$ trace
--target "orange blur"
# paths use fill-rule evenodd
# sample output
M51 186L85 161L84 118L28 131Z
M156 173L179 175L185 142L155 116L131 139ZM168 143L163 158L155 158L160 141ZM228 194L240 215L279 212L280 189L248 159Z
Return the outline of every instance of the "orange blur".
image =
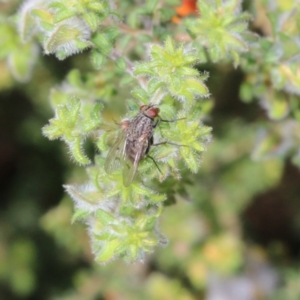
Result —
M180 23L182 18L188 16L192 14L197 14L198 12L197 4L197 0L182 0L182 5L175 8L177 15L173 17L172 18L172 22L176 24L178 24Z

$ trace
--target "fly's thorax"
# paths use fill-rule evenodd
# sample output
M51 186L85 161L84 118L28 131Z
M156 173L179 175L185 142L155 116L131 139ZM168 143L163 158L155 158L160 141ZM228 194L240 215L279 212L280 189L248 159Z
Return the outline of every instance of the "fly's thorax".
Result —
M145 135L140 136L139 139L135 140L127 140L126 145L126 154L129 159L133 162L135 161L139 162L148 152L150 147L150 143L151 139L149 139L147 135L143 134Z
M144 114L140 113L132 120L128 128L127 134L127 138L130 140L137 140L144 134L150 137L153 133L154 120L150 118L145 116Z
M135 161L136 159L140 160L146 155L149 150L150 145L153 138L153 130L154 120L146 116L142 113L140 113L131 121L129 126L127 130L126 141L126 155L131 161Z

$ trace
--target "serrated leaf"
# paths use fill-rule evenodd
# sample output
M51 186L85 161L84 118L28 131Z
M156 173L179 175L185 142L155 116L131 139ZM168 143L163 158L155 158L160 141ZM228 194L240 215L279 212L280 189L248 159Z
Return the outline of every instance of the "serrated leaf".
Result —
M93 32L96 31L97 28L99 23L99 19L96 13L91 12L83 14L83 17L85 21L86 21L90 28Z
M134 74L137 75L155 75L154 69L153 71L151 68L152 66L146 63L142 63L144 64L137 64L135 65Z
M118 239L114 239L114 240L107 241L103 246L100 252L101 253L97 255L96 260L101 263L101 262L105 262L113 258L115 254L115 250L120 246L120 242Z
M90 120L86 120L82 128L83 133L88 133L92 131L98 127L100 123L100 120L96 119L92 119Z
M143 100L148 99L149 95L148 95L147 91L142 88L135 88L132 92L132 94L134 97L143 101Z
M72 155L76 162L77 162L82 165L85 165L90 163L90 161L86 156L83 151L82 146L83 143L82 138L78 137L73 141L69 142L68 145Z
M167 145L163 146L165 147L160 147L160 148L158 152L157 154L156 152L155 158L158 160L162 160L170 156L174 155L175 152L176 154L176 148L173 147L175 146Z
M119 29L117 27L113 27L113 26L105 30L105 34L110 41L112 41L116 39L118 37L120 33Z
M102 3L98 1L91 1L88 3L87 4L88 9L93 10L99 13L103 11L104 11L104 7Z
M32 15L38 17L42 23L43 22L49 24L53 24L53 15L47 11L42 9L32 9L31 11Z
M148 86L148 90L150 94L154 94L158 89L164 86L164 83L157 79L157 78L153 78L149 81Z
M53 19L53 23L57 23L70 18L76 15L77 14L73 11L68 9L62 9L64 10L60 10L55 13Z
M82 87L81 73L80 72L78 69L74 69L70 71L67 76L67 80L72 86L77 87Z
M125 71L127 67L127 65L125 59L121 57L119 57L115 62L116 65L120 70Z
M93 65L96 70L100 70L106 60L106 57L103 55L104 54L96 50L95 50L91 52L91 61Z
M46 22L41 21L40 24L43 29L44 30L48 32L51 32L53 29L54 31L55 25L51 23L52 24L50 24Z
M92 39L93 42L101 51L102 52L107 55L111 53L112 49L112 46L110 42L106 37L104 34L97 33Z
M49 36L44 45L45 52L48 53L54 53L57 49L58 47L74 41L77 37L81 35L81 32L76 28L71 28L70 26L66 25L62 25L58 26L54 32ZM64 52L67 53L67 51Z
M184 83L185 87L190 91L195 94L199 95L201 97L206 97L209 93L209 91L205 84L200 81L193 79L186 79Z
M84 209L76 209L76 210L72 217L71 222L71 223L75 223L76 221L86 219L90 214L90 212Z
M154 203L158 203L163 201L167 199L167 196L164 194L151 194L150 198L149 196L151 202Z
M228 48L243 52L248 50L248 47L246 43L240 38L236 36L228 35L224 39L226 42Z
M31 75L32 69L38 57L38 54L37 49L35 45L27 44L29 45L24 45L21 52L14 52L10 55L8 57L8 63L11 69L12 75L13 73L14 78L20 82L25 82L29 80Z
M76 48L76 52L79 52L85 49L90 47L91 45L89 41L76 40L74 41Z
M186 20L185 24L191 36L195 41L194 45L198 48L206 48L212 61L216 62L223 59L233 58L235 66L238 66L240 53L248 51L247 41L251 33L248 29L248 24L252 16L247 13L241 13L241 1L222 1L214 2L199 1L198 6L201 13L201 17ZM200 60L206 60L202 52L202 58ZM231 51L231 55L227 54Z
M195 154L189 149L185 147L182 147L180 150L182 157L183 157L186 164L190 170L194 173L196 173L198 171L199 167L198 163L195 157Z
M67 8L63 2L57 1L52 1L54 2L49 3L48 7L56 10L63 10L67 9Z
M51 140L53 140L59 138L61 136L62 132L60 129L54 126L50 125L47 125L42 128L43 135L44 135Z
M184 67L180 68L180 69L178 73L179 74L182 76L196 77L200 74L199 73L196 69L189 67Z
M116 220L114 216L111 214L103 210L99 209L96 212L96 216L97 218L102 224L106 226L110 224Z
M170 53L174 53L175 51L174 43L172 39L169 37L168 36L165 42L165 50Z

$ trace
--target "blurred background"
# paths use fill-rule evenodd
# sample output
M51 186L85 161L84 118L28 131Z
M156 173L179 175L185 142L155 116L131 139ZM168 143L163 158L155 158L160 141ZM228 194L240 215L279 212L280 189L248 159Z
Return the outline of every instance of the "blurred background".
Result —
M259 101L247 103L240 100L240 87L246 75L239 69L235 69L230 65L208 65L202 67L210 73L208 83L213 105L204 122L213 128L213 139L203 157L202 168L192 179L193 184L185 186L186 195L175 195L175 201L168 201L160 223L161 230L169 239L169 244L164 248L159 248L142 263L127 264L119 260L102 266L95 264L84 224L70 222L73 210L73 203L62 188L63 184L81 182L85 176L81 168L70 161L65 145L58 141L50 141L42 135L41 129L54 114L47 100L50 88L60 83L72 68L89 68L85 53L58 62L53 56L41 56L33 72L31 81L24 83L16 83L5 61L0 61L0 293L0 300L29 299L95 300L140 299L205 299L209 300L300 299L300 201L299 168L292 158L290 134L299 136L299 122L288 114L280 120L271 120ZM264 144L268 137L272 139L271 146Z

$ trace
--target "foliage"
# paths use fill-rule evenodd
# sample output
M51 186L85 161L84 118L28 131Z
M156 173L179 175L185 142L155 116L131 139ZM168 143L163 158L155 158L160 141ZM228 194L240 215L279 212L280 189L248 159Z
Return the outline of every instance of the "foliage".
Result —
M213 63L226 58L228 58L234 61L235 66L239 66L240 54L248 51L248 40L253 39L253 34L248 29L248 23L252 16L248 13L241 11L241 2L237 0L231 0L229 1L199 1L198 6L201 18L187 19L185 23L188 30L192 38L196 40L197 44L200 44L199 54L204 51L203 46L204 47Z
M100 294L109 297L110 292L115 290L129 299L137 298L174 299L202 299L205 294L218 289L218 278L234 278L234 274L251 274L252 261L265 267L254 269L261 277L269 266L266 257L267 253L285 258L285 252L272 243L265 249L258 247L246 223L256 199L263 195L282 188L290 160L297 168L300 164L299 137L299 37L300 28L299 1L293 2L259 0L243 3L239 0L183 1L142 1L29 0L0 4L4 9L0 19L0 56L3 81L12 87L18 86L32 102L39 115L50 119L44 127L39 120L29 120L23 124L19 134L30 145L43 143L30 132L40 129L47 139L64 141L68 154L60 155L67 173L64 188L73 201L73 208L66 199L40 219L40 226L55 238L58 244L72 253L69 260L81 258L89 262L94 259L102 266L74 274L75 286L82 286L101 281L89 296L83 295L78 297L96 299ZM161 110L154 120L154 144L148 149L150 153L139 162L137 176L129 186L123 185L126 163L107 175L104 166L109 152L126 129L125 122L130 122L140 113L140 106L150 104ZM0 266L0 274L16 293L29 296L38 281L33 272L33 245L25 238L17 241L3 251L3 262ZM276 287L275 266L281 270L287 284L274 293L275 300L299 294L293 283L297 280L296 272L276 260L269 274L271 290L263 285L255 286L255 278L246 278L266 299ZM299 210L291 191L286 205L287 212L294 211L292 228L298 229ZM136 274L141 283L134 287L125 270L134 269L134 262L146 262ZM7 262L18 261L18 250L25 254L20 263L21 274L9 267ZM86 223L88 239L77 224L69 225L69 221ZM116 289L113 282L114 276L122 277L122 291ZM129 268L121 271L118 258L131 263ZM220 104L224 98L233 114L227 114ZM59 299L75 299L77 292L68 292ZM235 89L243 103L235 101L231 89ZM229 82L230 74L238 74L239 81ZM87 239L93 254L93 258L88 254ZM47 99L53 112L49 118ZM142 272L151 274L142 281ZM211 144L211 124L214 129L213 140ZM102 265L109 262L108 269Z
M178 147L166 145L155 151L153 159L159 161L160 169L154 170L148 161L141 165L139 178L144 177L143 173L148 174L142 182L135 182L129 187L123 186L120 173L107 176L103 171L103 160L96 158L96 163L90 179L84 186L88 188L69 186L67 190L76 203L75 220L79 217L85 219L89 224L92 244L98 261L103 262L120 256L130 261L143 258L145 253L152 251L154 246L162 242L156 224L159 213L150 213L166 196L146 186L147 178L159 177L161 182L174 173L178 177L179 164L180 157L193 172L198 171L200 155L204 150L210 130L199 122L196 112L187 119L187 112L196 105L195 98L208 96L208 90L204 83L208 74L201 75L193 66L197 61L197 57L191 52L184 49L183 45L177 47L172 39L168 36L164 46L154 45L150 48L151 61L135 65L134 74L146 76L150 79L140 87L133 84L133 94L137 102L143 103L162 104L162 113L179 119L174 126L161 126L161 139L166 138L169 143L177 143ZM19 14L24 23L23 40L30 40L26 29L34 23L38 31L35 35L43 47L45 54L54 53L59 60L81 51L87 47L92 47L93 64L100 68L99 58L101 54L111 59L117 55L119 61L116 66L121 66L120 58L125 55L114 49L113 42L117 38L116 21L111 15L117 15L109 3L97 4L99 2L84 3L76 2L69 11L64 1L40 2L40 7L29 7L29 2L23 6ZM61 139L66 143L74 160L84 166L92 162L84 153L83 146L87 136L92 138L101 152L105 153L111 140L107 130L107 125L103 118L103 106L92 97L85 98L85 86L81 84L78 73L74 70L69 75L69 81L78 90L65 93L66 87L61 88L62 93L53 90L52 102L56 115L42 131L50 139ZM96 198L98 203L87 211L85 206L77 203L95 201ZM132 63L128 59L122 67L124 72ZM182 101L182 105L175 105L176 98ZM91 82L91 88L97 90L95 82ZM103 65L101 71L106 68L110 71L112 67ZM106 20L111 27L101 25ZM79 98L74 98L77 93ZM104 222L103 213L106 217Z

